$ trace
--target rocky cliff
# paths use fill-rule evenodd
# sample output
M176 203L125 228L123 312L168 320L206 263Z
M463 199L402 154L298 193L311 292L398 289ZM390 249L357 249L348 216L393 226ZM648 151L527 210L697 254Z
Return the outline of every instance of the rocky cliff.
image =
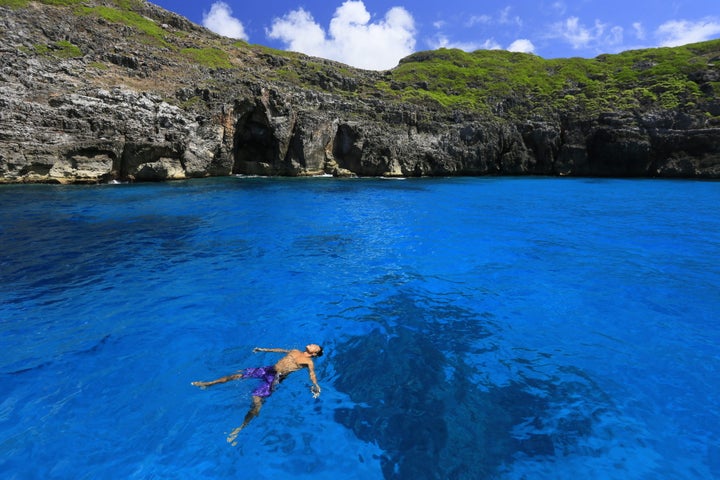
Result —
M720 40L676 48L635 51L589 59L545 60L532 55L504 52L442 50L413 54L387 73L362 71L334 62L225 39L143 0L0 0L0 182L96 182L116 180L149 181L238 174L302 176L323 174L377 176L484 175L546 175L720 178Z

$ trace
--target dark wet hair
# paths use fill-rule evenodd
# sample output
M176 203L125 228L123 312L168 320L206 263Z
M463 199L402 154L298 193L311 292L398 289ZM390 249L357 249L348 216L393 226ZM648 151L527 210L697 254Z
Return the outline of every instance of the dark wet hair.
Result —
M317 347L317 351L316 349L313 353L317 356L319 357L323 355L323 349L320 345L314 344L309 344L308 346L307 344L305 351L309 353L310 353L309 347Z

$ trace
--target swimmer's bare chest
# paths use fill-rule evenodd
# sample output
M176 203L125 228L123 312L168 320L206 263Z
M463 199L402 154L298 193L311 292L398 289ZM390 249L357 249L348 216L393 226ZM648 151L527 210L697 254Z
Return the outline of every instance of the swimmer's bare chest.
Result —
M304 359L301 351L293 350L275 364L275 368L276 372L283 376L306 367L308 366Z

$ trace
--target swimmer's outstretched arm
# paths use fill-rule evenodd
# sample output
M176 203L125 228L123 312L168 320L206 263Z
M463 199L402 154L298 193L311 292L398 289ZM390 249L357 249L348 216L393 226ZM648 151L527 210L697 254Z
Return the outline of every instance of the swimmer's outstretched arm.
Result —
M313 398L319 398L321 391L321 389L317 381L313 363L308 363L308 367L310 379L313 384L311 391L313 395Z
M288 353L291 351L287 349L275 348L264 348L256 347L254 348L253 349L253 353L262 352L267 352L284 353Z

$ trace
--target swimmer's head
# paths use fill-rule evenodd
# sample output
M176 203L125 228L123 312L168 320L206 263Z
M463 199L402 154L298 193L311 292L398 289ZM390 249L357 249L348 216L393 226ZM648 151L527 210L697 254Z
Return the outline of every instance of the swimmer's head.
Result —
M323 354L323 350L321 346L314 344L310 344L306 346L306 352L311 355L317 357L321 357Z

